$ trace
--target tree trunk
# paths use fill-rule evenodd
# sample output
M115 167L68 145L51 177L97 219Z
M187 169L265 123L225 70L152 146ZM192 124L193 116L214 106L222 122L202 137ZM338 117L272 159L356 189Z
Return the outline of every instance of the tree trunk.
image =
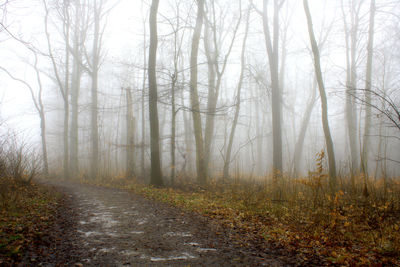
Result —
M69 49L70 45L69 41L70 35L70 23L68 11L69 8L68 1L66 1L66 5L64 7L64 16L67 18L64 20L65 36L65 62L66 60L65 67L65 73L64 90L61 88L63 92L64 112L64 118L63 141L63 146L64 150L63 157L63 167L64 179L70 179L69 164L69 142L68 138L69 130L69 83L70 75L69 71L70 59L70 54Z
M328 117L328 109L326 93L321 70L319 50L315 37L313 29L312 20L307 0L303 0L304 8L307 20L310 41L314 58L314 64L316 75L321 101L322 117L322 121L326 144L328 157L329 167L329 181L332 193L336 191L336 183L337 185L336 176L336 165L334 151L333 143L330 131Z
M367 60L366 78L365 89L365 105L366 103L365 112L365 121L363 141L362 162L362 167L365 178L368 176L368 164L369 144L371 125L371 92L372 88L371 84L372 76L372 71L373 49L374 38L375 10L375 0L371 0L369 24L369 31L367 53L368 51Z
M44 176L48 178L49 172L48 158L47 149L46 130L46 126L45 117L44 111L40 111L42 112L39 112L40 118L41 131L42 147L43 162L44 170Z
M204 138L205 146L205 165L208 170L208 168L210 157L211 145L213 137L214 121L217 98L215 90L216 86L216 72L215 68L216 60L216 55L215 48L212 47L210 28L210 26L207 22L204 28L204 43L205 53L207 58L208 76L208 90L207 109Z
M268 18L268 0L264 0L263 5L263 27L270 69L271 83L271 88L272 92L271 96L272 116L273 153L273 185L276 199L281 197L281 190L278 186L278 182L281 178L283 169L282 158L282 145L281 106L281 91L279 83L279 14L280 4L278 0L274 0L273 32L273 40L271 37Z
M343 8L343 2L342 5L342 11L344 19L344 23L346 46L346 63L347 67L346 76L346 100L345 109L347 128L350 151L350 155L351 163L350 161L351 183L354 188L355 181L354 181L356 173L358 172L359 164L358 162L359 154L357 150L358 143L357 138L357 109L355 99L357 84L357 72L356 59L357 37L359 25L359 16L360 4L357 9L353 1L351 8L351 30L348 29L346 19L346 15Z
M147 69L146 48L146 28L145 21L143 27L144 32L143 49L143 65L144 63L143 72L142 88L141 103L141 121L142 119L141 136L142 140L141 145L141 173L143 180L146 175L145 162L145 154L146 134L146 130L145 109L145 97L146 77Z
M98 79L100 48L99 50L100 24L100 16L101 4L99 7L97 4L97 0L95 0L93 9L94 15L94 33L93 37L92 58L92 67L91 76L92 80L91 93L91 138L92 145L91 150L91 178L96 179L98 175L99 149L99 144L98 121Z
M175 93L176 83L177 73L177 69L175 68L174 74L172 78L171 95L171 114L172 118L171 127L171 174L171 184L174 184L175 177L176 163L175 153L176 141L176 116L177 114L175 100Z
M150 41L148 70L149 88L149 107L150 129L151 162L151 175L150 184L156 186L163 186L162 174L160 160L159 132L159 124L157 103L158 99L157 92L156 66L157 48L158 43L157 28L157 15L159 3L159 0L152 0L149 23L150 25Z
M74 33L73 52L73 68L72 72L71 95L71 115L70 138L70 173L75 179L79 172L78 157L78 114L79 116L78 104L80 85L82 72L81 63L82 62L81 57L80 40L81 42L80 34L81 36L80 27L80 17L81 15L79 3L75 6L76 10L76 13Z
M126 136L127 140L126 141L126 167L127 175L126 173L127 178L133 178L135 174L134 171L134 132L135 128L134 125L133 106L133 102L132 98L131 89L127 87L126 92L126 102L127 106L126 121L126 131L127 129Z
M197 181L201 184L205 184L207 180L206 168L205 164L204 153L203 139L201 117L200 112L200 108L197 85L198 86L197 67L199 44L204 14L204 0L198 0L197 3L198 6L196 23L193 35L191 51L190 64L190 93L192 113L193 119L194 131L196 146L196 157L197 177Z

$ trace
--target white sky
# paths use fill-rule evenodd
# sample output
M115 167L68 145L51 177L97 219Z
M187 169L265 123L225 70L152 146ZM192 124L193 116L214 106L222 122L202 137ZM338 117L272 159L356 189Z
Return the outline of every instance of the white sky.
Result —
M150 1L132 0L121 0L109 16L106 34L104 38L106 40L107 60L113 62L123 60L129 60L130 57L142 54L142 50L137 52L143 39L142 11L145 15L148 11ZM0 73L0 95L1 99L0 114L7 121L11 128L16 128L28 132L33 129L37 132L39 122L35 113L28 89L19 83L11 80L4 73ZM39 1L28 1L14 0L8 11L8 22L13 33L29 41L34 40L38 41L38 37L43 33L43 12ZM32 58L22 46L11 40L5 40L4 33L0 33L0 65L9 69L17 76L35 84L35 80L31 67L20 59ZM336 24L341 25L341 13L338 7L340 0L329 1L309 0L315 28L317 36L323 20L325 20L325 25L329 25L334 19L339 20ZM309 42L302 2L298 0L287 0L292 8L288 12L293 14L291 19L292 23L291 29L292 39L288 46L308 46ZM333 66L343 66L344 60L344 54L340 51L333 49L323 63ZM168 16L167 12L166 1L160 1L159 21L163 15ZM47 94L56 92L51 83L46 81ZM303 59L296 59L296 55L289 55L288 60L294 61ZM262 0L253 1L261 7ZM261 43L260 48L265 50L265 46ZM261 34L258 40L263 41ZM162 54L162 46L158 51ZM259 15L253 14L254 19ZM6 0L0 0L1 4ZM248 2L243 0L244 5ZM333 69L329 71L338 71Z

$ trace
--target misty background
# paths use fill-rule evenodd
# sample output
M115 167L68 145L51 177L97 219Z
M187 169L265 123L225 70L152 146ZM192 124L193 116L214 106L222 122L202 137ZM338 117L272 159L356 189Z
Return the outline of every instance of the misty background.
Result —
M200 37L197 64L199 109L194 108L191 99L191 52L199 1L181 0L164 0L159 3L157 22L158 44L156 66L160 161L164 181L195 178L199 170L195 163L197 154L193 114L201 114L206 178L235 177L262 179L277 169L283 174L292 177L304 176L315 168L316 154L327 148L321 118L321 100L314 67L315 55L311 49L308 29L302 1L229 1L225 0L205 1L204 21ZM150 39L149 16L151 1L77 0L30 1L2 0L0 4L0 125L2 138L8 138L12 132L41 158L41 169L46 170L45 158L50 173L88 178L122 176L135 176L148 180L151 165L148 67ZM367 1L348 0L326 1L309 0L309 4L320 55L322 75L326 90L330 131L333 141L337 174L342 180L362 172L374 178L399 176L400 158L399 78L400 74L400 2L387 0ZM275 95L265 29L266 21L273 37L271 41L276 56L279 85ZM279 111L281 147L274 146L277 135L272 112L274 103ZM371 21L373 17L373 49L367 49L371 39ZM274 166L279 153L282 167ZM372 62L369 83L367 62ZM328 170L328 157L324 158L324 167ZM369 51L373 61L368 61Z

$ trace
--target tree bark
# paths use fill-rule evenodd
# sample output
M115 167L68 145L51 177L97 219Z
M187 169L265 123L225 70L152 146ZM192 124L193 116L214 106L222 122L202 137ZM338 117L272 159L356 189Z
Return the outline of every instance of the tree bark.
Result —
M190 92L191 104L193 120L194 131L196 146L196 157L197 177L197 181L201 184L205 184L207 180L206 167L205 165L204 150L202 128L199 99L198 94L198 79L197 75L198 67L197 67L199 44L204 15L204 0L198 0L197 3L198 6L196 23L193 35L191 50L190 65Z
M150 184L156 186L163 186L162 174L160 160L159 132L159 124L157 103L158 99L157 92L156 66L157 50L158 41L157 30L157 15L159 3L159 0L152 0L149 23L150 25L150 36L149 59L148 63L149 69L148 68L149 90L149 107L150 129L151 162L151 175Z

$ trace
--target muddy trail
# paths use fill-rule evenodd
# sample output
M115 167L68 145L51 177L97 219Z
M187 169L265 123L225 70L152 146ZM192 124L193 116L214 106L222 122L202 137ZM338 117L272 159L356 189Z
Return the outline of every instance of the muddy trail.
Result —
M266 253L240 247L221 229L216 224L200 215L183 211L165 204L153 201L123 190L68 183L56 183L54 187L65 195L63 202L60 206L55 225L50 238L39 249L41 256L37 254L38 248L28 252L25 258L25 264L48 266L60 265L81 266L229 266L282 266L286 265L275 257L272 252Z

